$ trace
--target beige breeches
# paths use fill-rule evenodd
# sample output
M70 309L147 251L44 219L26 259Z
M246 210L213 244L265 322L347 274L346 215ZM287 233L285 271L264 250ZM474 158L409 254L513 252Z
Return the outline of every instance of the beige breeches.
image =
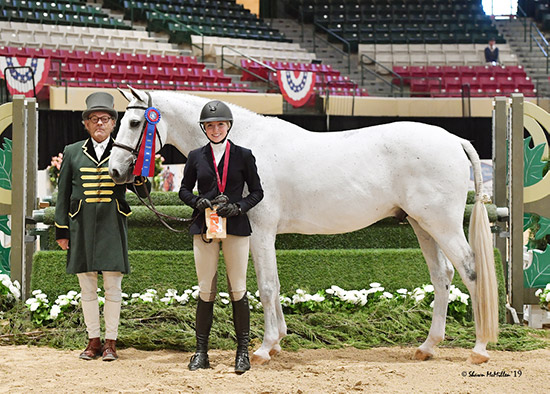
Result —
M249 248L249 236L241 236L229 235L224 239L213 239L211 243L206 243L202 240L201 235L194 235L193 242L196 271L199 285L200 298L204 301L209 302L214 301L217 291L217 270L221 243L227 274L228 287L231 300L236 301L242 299L246 291L246 278L248 262Z
M105 326L105 339L117 340L122 295L121 297L121 285L123 274L119 272L109 272L103 271L103 278L105 294L104 314ZM89 338L95 338L100 337L100 325L99 306L97 292L97 272L77 273L81 289L81 298L84 318Z

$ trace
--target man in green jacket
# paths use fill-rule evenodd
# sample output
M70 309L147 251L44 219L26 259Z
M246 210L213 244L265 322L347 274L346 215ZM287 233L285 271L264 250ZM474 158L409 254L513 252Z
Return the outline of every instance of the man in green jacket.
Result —
M108 93L96 92L86 98L87 109L82 114L83 123L91 138L65 146L58 184L58 195L55 214L56 238L57 242L62 249L67 251L67 273L77 274L81 289L81 302L89 339L88 346L80 355L81 359L90 360L101 356L104 361L117 360L116 347L121 301L121 285L123 274L129 273L127 242L127 217L132 213L125 199L127 186L144 197L151 187L146 177L137 177L132 185L116 185L108 173L109 159L113 141L110 136L115 127L118 113L114 108L114 97ZM101 343L97 282L98 272L103 275L105 295L104 315L105 325L105 345Z

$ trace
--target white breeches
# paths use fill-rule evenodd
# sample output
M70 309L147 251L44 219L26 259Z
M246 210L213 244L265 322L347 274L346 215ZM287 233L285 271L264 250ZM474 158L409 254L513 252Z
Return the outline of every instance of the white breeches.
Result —
M117 340L122 295L121 285L123 274L119 272L112 272L102 271L105 294L104 314L105 326L105 339ZM100 325L99 306L97 292L97 272L77 273L81 289L81 299L84 318L89 338L96 338L100 337Z
M213 239L211 243L206 243L201 239L201 235L194 235L193 240L195 263L199 287L200 297L203 301L210 302L215 300L217 289L217 271L220 248L220 242L226 266L228 287L231 300L236 301L240 300L246 292L246 279L249 251L249 236L241 236L229 235L224 239Z

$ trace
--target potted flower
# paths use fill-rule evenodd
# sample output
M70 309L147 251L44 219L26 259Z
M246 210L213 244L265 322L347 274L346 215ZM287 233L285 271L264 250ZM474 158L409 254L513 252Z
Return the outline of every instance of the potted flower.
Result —
M544 289L538 289L535 293L536 296L539 297L539 301L541 308L547 311L550 311L550 283L548 283Z

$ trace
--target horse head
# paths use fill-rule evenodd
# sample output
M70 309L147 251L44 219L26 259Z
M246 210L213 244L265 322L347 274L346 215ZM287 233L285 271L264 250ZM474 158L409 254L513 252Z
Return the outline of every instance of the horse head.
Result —
M121 93L129 102L124 115L120 122L119 130L114 144L112 150L109 162L109 173L111 177L117 184L121 184L133 181L134 176L133 174L134 168L139 152L142 143L144 143L144 131L147 126L145 115L147 109L154 106L151 96L148 92L140 91L129 86L131 95L124 91L119 89ZM166 128L161 115L160 121L156 124L155 145L155 153L161 149L164 141L166 141Z

